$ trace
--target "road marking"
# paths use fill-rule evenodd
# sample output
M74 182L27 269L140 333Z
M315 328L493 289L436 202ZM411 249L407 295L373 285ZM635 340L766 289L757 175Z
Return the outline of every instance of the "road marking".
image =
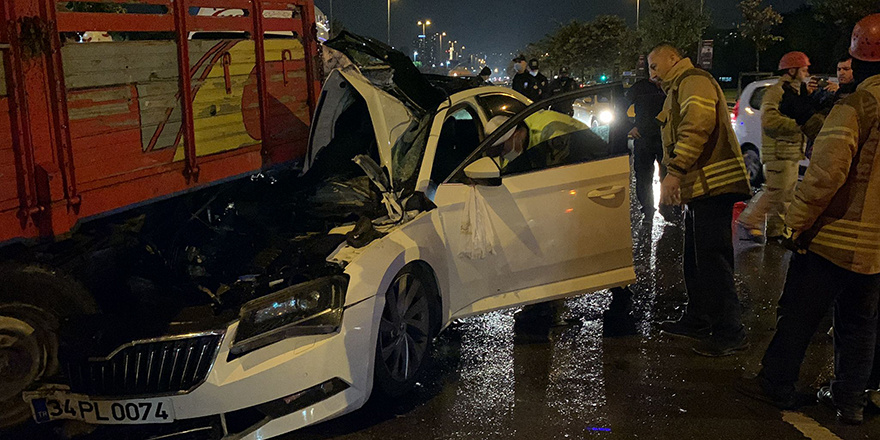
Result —
M793 426L805 436L812 440L843 440L810 417L802 413L789 411L782 411L782 419Z

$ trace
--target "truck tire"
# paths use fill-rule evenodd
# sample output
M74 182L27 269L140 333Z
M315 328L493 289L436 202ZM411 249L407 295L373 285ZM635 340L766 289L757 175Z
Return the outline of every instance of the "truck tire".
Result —
M0 428L14 426L27 420L31 414L30 408L22 399L22 392L32 387L34 383L58 372L58 329L61 322L69 316L95 314L97 308L91 296L75 281L44 267L33 265L29 266L5 265L0 267Z
M374 369L374 392L381 399L394 399L410 391L421 378L430 364L434 338L440 326L439 297L434 279L417 265L408 265L393 280L385 295L386 300L379 324Z

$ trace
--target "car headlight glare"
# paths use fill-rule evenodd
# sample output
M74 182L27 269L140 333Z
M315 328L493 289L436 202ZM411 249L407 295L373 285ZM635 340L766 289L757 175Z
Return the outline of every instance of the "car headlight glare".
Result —
M331 333L337 331L341 322L345 295L349 277L342 275L323 278L288 287L266 296L250 301L242 306L237 330L230 350L232 354L239 355L290 337Z
M613 120L613 114L609 111L606 110L599 113L599 119L602 124L610 124Z

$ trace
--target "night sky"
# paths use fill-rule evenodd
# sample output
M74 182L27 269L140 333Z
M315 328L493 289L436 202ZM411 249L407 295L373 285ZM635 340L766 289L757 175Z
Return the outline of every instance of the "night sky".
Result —
M427 33L445 31L451 37L467 47L467 52L502 53L514 51L530 42L537 41L553 29L555 25L575 18L588 20L597 15L606 14L624 16L633 27L636 19L636 0L419 0L392 0L391 9L392 44L396 46L410 46L413 38L422 31L416 22L426 18L432 21ZM385 41L387 30L387 0L333 0L333 16L351 31ZM704 0L711 11L715 25L732 27L741 17L736 7L738 0ZM772 4L779 12L785 12L805 4L807 0L767 0L765 4ZM330 0L316 0L317 6L330 16ZM650 0L641 0L642 16L648 11Z

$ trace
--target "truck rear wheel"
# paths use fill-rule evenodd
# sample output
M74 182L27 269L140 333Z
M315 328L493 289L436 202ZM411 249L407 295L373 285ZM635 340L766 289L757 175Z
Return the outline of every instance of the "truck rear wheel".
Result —
M36 382L58 372L58 327L66 317L96 313L97 308L91 296L75 281L38 266L0 266L0 428L13 426L27 420L31 413L28 406L22 399L22 392L28 389Z

